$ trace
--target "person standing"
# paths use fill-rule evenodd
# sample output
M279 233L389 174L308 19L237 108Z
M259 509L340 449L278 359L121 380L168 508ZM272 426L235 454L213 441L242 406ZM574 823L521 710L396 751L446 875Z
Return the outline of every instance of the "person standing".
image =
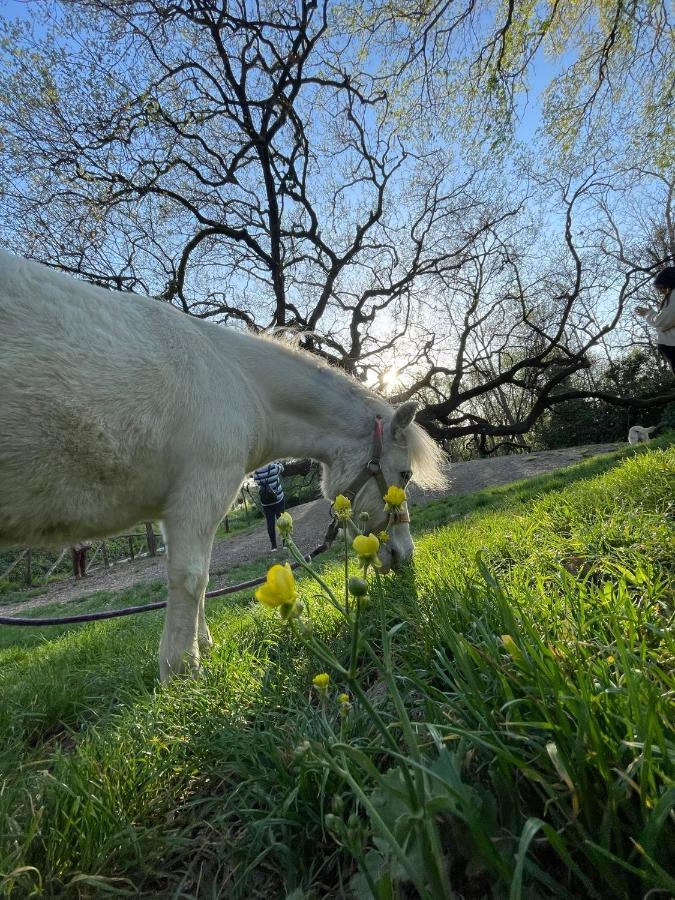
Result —
M675 375L675 266L670 266L659 272L653 281L653 286L661 296L660 306L658 310L643 306L636 307L635 313L642 317L656 329L658 350L668 363Z
M281 480L281 475L284 470L282 463L275 461L254 471L253 477L258 487L259 495L266 521L272 552L277 552L276 523L277 518L284 512L285 502L283 487Z
M81 542L72 547L73 574L76 579L81 578L86 576L86 557L87 551L91 548L91 544L83 542Z

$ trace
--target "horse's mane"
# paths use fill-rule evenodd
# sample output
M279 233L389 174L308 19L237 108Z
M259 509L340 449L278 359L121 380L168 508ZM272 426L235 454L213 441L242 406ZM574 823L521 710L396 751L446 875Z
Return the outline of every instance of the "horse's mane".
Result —
M446 472L447 459L441 448L420 425L414 423L406 430L406 437L411 454L411 461L413 472L413 481L420 487L426 489L441 489L447 486L448 480Z
M314 332L302 331L289 327L284 326L269 329L254 336L259 339L270 342L281 348L292 357L296 357L308 363L328 377L332 377L345 383L349 389L352 396L357 396L370 406L374 405L381 405L383 409L391 405L383 398L377 394L351 374L345 371L320 355L313 353L300 345L301 337L311 336Z
M413 423L405 432L407 444L410 450L413 473L413 481L423 489L439 489L445 487L448 481L445 469L447 461L445 454L438 445L420 425ZM392 409L391 404L351 375L332 365L326 360L300 346L299 339L307 333L287 328L281 328L265 332L257 336L284 348L288 353L310 362L317 368L338 379L344 379L348 384L351 392L372 408L373 403L376 407Z

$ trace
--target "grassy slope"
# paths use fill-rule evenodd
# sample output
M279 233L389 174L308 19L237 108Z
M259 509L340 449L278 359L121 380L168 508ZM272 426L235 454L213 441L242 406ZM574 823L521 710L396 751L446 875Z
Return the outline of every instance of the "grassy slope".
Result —
M449 747L461 780L464 804L447 823L446 839L453 883L467 896L485 896L514 880L523 825L536 816L555 831L538 831L526 857L525 877L543 895L633 897L654 888L673 889L664 872L672 771L672 667L673 535L664 515L672 505L675 450L649 451L616 466L616 459L600 458L526 483L434 504L416 513L417 527L443 526L420 537L414 570L387 585L391 622L407 622L398 639L400 674L432 754ZM5 631L0 644L0 822L0 886L16 897L35 891L96 896L104 891L154 896L279 896L285 888L312 887L315 896L346 895L353 860L337 847L322 825L337 793L351 812L354 800L309 759L296 760L294 749L306 738L322 738L321 716L307 689L316 666L286 635L276 619L250 606L250 596L213 600L209 615L217 647L204 678L155 690L155 658L162 618L157 613L70 629ZM364 747L376 740L367 722L354 709L345 736ZM120 605L161 596L162 586L144 587L104 601ZM343 638L335 620L322 609L316 624L341 649ZM482 838L501 848L505 870L495 871L481 851ZM340 568L329 560L322 564L327 578L337 585ZM103 597L69 605L69 611L101 605ZM457 514L469 518L441 526Z

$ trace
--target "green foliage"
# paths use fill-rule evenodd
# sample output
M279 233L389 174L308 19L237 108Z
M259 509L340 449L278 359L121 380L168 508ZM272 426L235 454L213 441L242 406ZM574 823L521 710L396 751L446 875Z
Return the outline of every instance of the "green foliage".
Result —
M354 692L347 710L336 698L346 687L337 676L322 696L310 686L318 664L277 617L247 606L249 597L215 600L208 612L217 647L202 678L155 688L155 654L161 619L156 614L68 629L27 642L31 631L4 635L0 659L0 820L0 890L10 897L127 895L196 897L333 896L413 896L405 878L426 879L429 869L420 859L419 818L403 785L406 771L424 774L426 809L435 816L446 873L455 897L633 897L659 891L672 894L672 765L673 617L672 490L675 450L648 447L595 467L596 460L540 480L537 500L521 486L462 500L470 518L445 524L458 510L440 503L421 526L438 526L419 536L415 567L384 583L384 636L376 602L366 608L363 623L376 654L391 653L391 670L421 757L415 762L391 685L366 653L362 670L365 696L400 749L398 759ZM310 580L301 580L300 598L312 608L313 632L341 662L350 660L353 647L336 611L321 602ZM339 598L345 570L329 559L319 573ZM383 825L406 851L406 864L392 856Z
M653 406L648 408L614 406L599 400L582 400L569 401L552 407L546 415L540 419L531 433L537 448L551 449L607 441L625 441L630 427L636 424L644 426L661 425L665 428L672 427L669 421L673 414L669 410L674 404ZM631 396L637 399L672 392L673 379L666 366L655 361L654 355L642 350L635 350L607 368L598 380L598 390L624 397ZM560 388L563 393L570 388L575 389L574 383Z

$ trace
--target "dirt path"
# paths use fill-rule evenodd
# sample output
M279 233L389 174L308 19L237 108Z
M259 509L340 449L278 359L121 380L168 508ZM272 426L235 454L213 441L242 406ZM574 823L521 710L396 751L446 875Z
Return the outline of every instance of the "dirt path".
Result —
M577 462L584 458L610 452L619 448L622 444L599 444L580 447L507 456L452 464L449 470L450 485L446 490L434 492L422 491L414 487L410 491L411 505L419 505L444 496L457 496L485 488L536 476ZM106 570L99 570L77 584L72 581L56 582L46 586L43 593L21 602L2 607L2 614L9 615L48 604L79 598L100 591L115 592L143 582L166 581L165 559L161 556L121 564ZM233 583L227 572L233 567L258 560L264 563L273 561L265 526L262 522L251 532L232 536L213 545L210 589ZM308 552L321 542L328 520L329 503L324 500L318 500L293 508L294 537L301 550Z

